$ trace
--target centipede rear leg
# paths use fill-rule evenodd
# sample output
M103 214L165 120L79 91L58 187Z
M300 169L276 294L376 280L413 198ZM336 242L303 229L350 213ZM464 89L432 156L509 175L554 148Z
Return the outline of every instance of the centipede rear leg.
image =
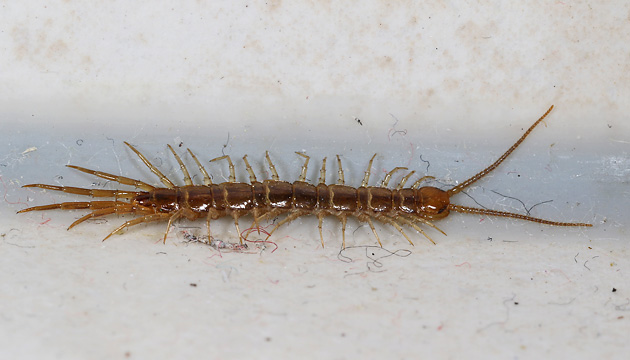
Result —
M92 175L108 180L116 182L125 185L130 185L143 190L148 191L155 189L155 187L139 180L134 179L126 177L89 169L73 165L66 165L67 167Z
M126 222L117 228L105 237L102 241L106 240L110 237L121 232L128 227L144 223L166 220L172 216L172 214L166 213L157 213L143 216L139 218L133 219Z

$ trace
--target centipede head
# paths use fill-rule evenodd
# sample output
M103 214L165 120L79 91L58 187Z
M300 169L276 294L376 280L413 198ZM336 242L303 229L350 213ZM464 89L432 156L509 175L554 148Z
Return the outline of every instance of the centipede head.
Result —
M436 219L441 219L449 215L450 210L449 207L450 201L448 192L447 192L435 187L426 186L416 190L416 212L426 218L435 220Z

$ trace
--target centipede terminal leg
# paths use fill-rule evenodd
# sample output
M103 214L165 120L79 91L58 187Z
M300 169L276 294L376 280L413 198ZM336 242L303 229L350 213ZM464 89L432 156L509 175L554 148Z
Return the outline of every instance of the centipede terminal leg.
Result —
M148 191L155 189L155 187L139 180L132 179L127 177L115 175L99 171L89 169L73 165L66 165L67 167L89 174L108 180L113 181L125 185L130 185L143 190Z
M112 197L124 199L135 198L133 197L137 196L143 193L141 192L132 191L114 190L92 189L87 189L75 187L64 186L60 186L44 184L28 184L21 187L26 188L34 187L49 190L58 191L73 194L82 195L94 197Z

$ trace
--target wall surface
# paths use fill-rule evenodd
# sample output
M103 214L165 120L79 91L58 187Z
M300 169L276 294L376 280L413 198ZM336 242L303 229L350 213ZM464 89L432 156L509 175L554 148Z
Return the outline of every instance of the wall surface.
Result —
M4 206L0 206L0 358L72 359L175 358L210 356L217 358L463 358L621 358L628 350L630 295L629 220L630 202L630 6L625 2L537 2L532 4L452 2L316 2L300 1L126 1L90 2L56 1L0 2L0 177ZM396 165L417 171L408 184L427 174L436 177L427 184L448 190L493 162L553 104L553 112L500 168L451 199L452 203L518 213L560 221L592 223L594 227L555 227L522 221L456 213L436 223L448 236L424 225L435 246L411 228L404 228L414 247L393 226L377 225L381 249L367 224L349 220L344 250L340 222L333 217L324 219L322 249L316 216L300 218L274 232L266 243L264 233L248 235L247 249L240 248L232 219L212 221L213 237L228 247L218 250L195 240L206 234L204 221L177 221L162 245L165 222L140 225L100 243L101 239L134 215L97 218L65 231L86 210L15 213L29 206L89 200L83 196L20 187L35 183L102 189L133 189L66 168L70 164L161 184L122 141L133 144L173 181L183 186L183 174L165 145L175 146L198 184L202 179L186 148L193 150L217 183L228 180L227 163L207 161L226 154L235 162L237 181L249 181L242 158L246 153L259 180L271 178L264 155L268 149L282 180L297 181L303 161L296 151L311 155L306 180L316 183L323 158L327 157L327 182L338 181L337 153L341 157L346 183L358 187L371 156L376 153L370 185L376 186ZM240 219L241 229L249 228L252 217ZM389 184L397 184L406 172L399 171ZM281 218L262 224L269 232Z

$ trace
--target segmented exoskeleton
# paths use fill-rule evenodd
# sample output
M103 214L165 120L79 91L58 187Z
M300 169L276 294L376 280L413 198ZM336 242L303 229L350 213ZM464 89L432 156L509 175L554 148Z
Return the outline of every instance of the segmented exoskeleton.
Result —
M310 157L302 153L296 153L305 159L298 180L292 183L281 181L268 153L265 154L273 179L259 182L245 154L243 158L251 183L236 182L234 166L229 156L223 156L210 161L227 160L229 167L229 181L217 185L212 182L210 176L191 150L187 150L203 175L203 185L194 185L187 168L179 156L169 144L168 147L179 164L184 176L185 186L176 186L131 144L124 142L161 181L164 187L155 187L142 181L71 165L67 166L85 173L125 185L135 186L139 191L89 189L41 184L30 184L23 187L34 187L93 197L109 197L115 199L106 201L68 202L32 207L18 211L22 212L58 209L91 209L90 213L80 218L70 225L68 230L87 220L111 214L136 214L142 216L126 222L107 235L104 240L130 226L153 221L169 221L164 236L165 242L172 222L183 217L190 220L206 218L208 239L211 239L210 221L229 216L233 218L241 243L243 239L238 219L248 214L253 216L253 229L258 228L260 222L283 214L288 214L268 233L268 237L282 225L305 215L314 215L318 217L320 238L323 247L322 222L324 217L330 215L335 216L341 221L343 243L345 249L345 230L348 217L355 217L361 222L367 223L381 246L381 242L372 220L393 226L413 245L403 226L410 226L435 244L420 226L427 225L445 234L431 222L448 216L451 211L474 214L514 218L558 226L591 226L591 224L559 222L536 218L526 215L450 204L450 198L491 172L513 152L531 132L552 111L553 105L498 160L480 172L458 185L446 191L430 186L419 187L421 183L430 176L423 177L407 188L403 187L414 172L407 174L393 190L387 187L394 172L407 169L402 167L393 168L384 178L380 187L368 186L372 164L376 154L370 160L361 185L357 188L345 185L341 160L337 154L339 180L337 184L329 185L325 183L327 158L323 159L318 185L305 182Z

